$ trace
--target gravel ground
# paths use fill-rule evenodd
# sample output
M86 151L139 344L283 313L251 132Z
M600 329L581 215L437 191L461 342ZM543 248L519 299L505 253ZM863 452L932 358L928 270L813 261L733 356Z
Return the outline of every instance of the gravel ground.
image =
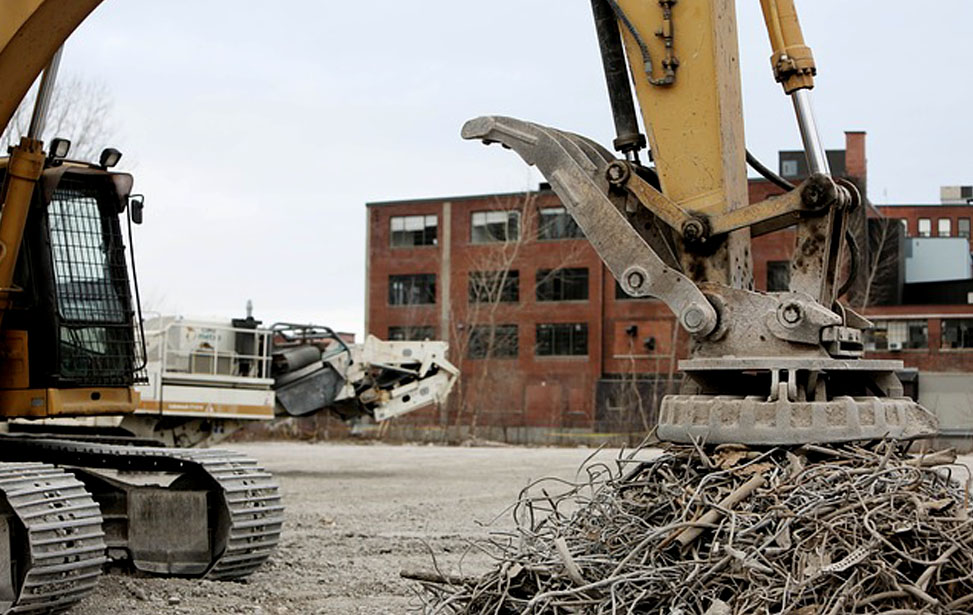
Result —
M287 519L276 555L245 584L176 579L139 578L122 574L104 575L95 594L73 609L72 613L96 615L215 614L370 614L407 612L412 601L411 584L398 578L400 569L430 569L430 548L443 566L458 564L470 538L484 537L489 531L476 522L489 522L513 501L529 480L553 474L572 479L578 466L593 452L587 449L525 448L451 448L443 447L283 443L247 443L228 446L255 457L280 479ZM489 562L482 556L468 555L463 562L463 573L483 572ZM598 454L608 460L617 451L603 451Z
M246 443L230 447L255 457L279 477L287 512L282 539L276 555L246 583L225 583L195 580L143 578L114 573L103 577L96 592L71 612L94 615L156 615L248 614L253 615L304 614L374 614L407 612L412 602L411 584L398 578L400 569L429 569L431 548L444 570L454 572L470 538L484 537L489 531L477 522L489 522L509 505L529 480L551 475L573 478L577 467L593 452L587 449L461 448L406 446L279 443ZM469 555L463 561L462 573L482 572L490 564L483 556ZM598 454L607 461L617 453L605 450ZM496 527L510 526L506 518L502 518ZM971 466L973 455L962 459Z

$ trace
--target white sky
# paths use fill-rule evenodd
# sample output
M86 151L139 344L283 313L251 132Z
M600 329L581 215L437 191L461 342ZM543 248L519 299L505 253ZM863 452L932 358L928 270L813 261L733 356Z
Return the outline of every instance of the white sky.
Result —
M612 124L588 0L452 0L335 2L326 0L107 0L69 40L61 66L64 73L104 81L113 94L123 165L136 175L136 191L146 194L146 221L135 237L142 293L152 307L194 316L238 316L252 297L258 319L316 322L362 334L364 318L365 202L521 190L534 187L541 178L511 152L462 141L458 134L464 120L483 114L505 114L571 130L611 144ZM843 130L867 130L870 197L877 202L936 202L939 185L973 183L970 62L973 58L973 1L939 0L927 6L904 0L804 0L799 6L807 40L815 52L820 74L814 94L819 125L827 148L843 148ZM757 0L738 0L748 147L774 168L777 151L801 146L790 105L769 73L769 48Z

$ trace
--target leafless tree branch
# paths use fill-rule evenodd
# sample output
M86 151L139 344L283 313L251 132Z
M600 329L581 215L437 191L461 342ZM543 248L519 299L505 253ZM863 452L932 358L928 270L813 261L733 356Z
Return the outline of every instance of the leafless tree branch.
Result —
M53 138L65 138L71 141L70 158L85 161L96 161L102 149L111 145L116 135L116 128L112 120L113 100L107 85L101 82L88 80L75 76L58 78L54 91L42 140L47 143ZM27 134L36 98L36 89L27 95L0 136L0 144L6 149L18 143L21 137Z

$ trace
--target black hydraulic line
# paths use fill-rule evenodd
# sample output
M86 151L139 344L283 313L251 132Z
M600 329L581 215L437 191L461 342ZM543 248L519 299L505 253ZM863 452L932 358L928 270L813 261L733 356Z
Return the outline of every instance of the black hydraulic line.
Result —
M616 133L616 138L613 143L615 150L624 153L630 153L637 158L637 152L646 146L646 138L639 130L637 115L630 84L627 64L619 31L618 18L610 0L591 0L592 8Z
M850 228L845 228L845 240L848 246L850 258L849 261L849 271L846 280L842 283L836 296L840 297L846 294L851 288L858 276L861 256L859 250L856 238Z
M748 150L746 150L746 163L766 179L784 190L789 191L794 190L796 186L773 171L762 163Z
M129 253L132 271L132 279L134 290L134 296L137 310L136 319L139 329L139 335L141 343L141 363L134 368L134 372L139 372L145 369L147 365L147 352L141 303L135 256L135 250L132 227L133 223L132 216L132 206L130 201L128 208L127 215L127 225L129 245Z

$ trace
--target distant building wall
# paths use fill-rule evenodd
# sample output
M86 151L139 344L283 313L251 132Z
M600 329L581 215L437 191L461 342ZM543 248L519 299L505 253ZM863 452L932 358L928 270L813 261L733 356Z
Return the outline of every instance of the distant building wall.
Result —
M618 293L616 283L586 240L579 238L543 239L537 236L540 211L561 206L554 192L544 190L522 194L501 194L370 203L368 207L368 332L383 338L406 327L421 327L433 337L451 342L450 359L460 366L462 377L446 409L428 408L395 420L392 431L429 439L473 434L515 441L540 443L584 440L584 434L607 438L609 434L640 434L655 421L659 398L679 388L678 360L689 355L689 337L677 325L667 307L657 300L633 299ZM876 293L853 292L849 305L886 325L884 337L873 336L870 356L899 359L925 372L973 372L973 307L965 305L875 305L896 302L902 287L897 269L884 284L891 289L893 299L879 301ZM469 287L472 273L497 267L494 245L475 242L472 234L473 216L486 211L519 212L523 240L507 264L518 273L518 298L485 310L471 304ZM796 239L792 228L754 238L752 249L756 289L765 290L774 283L786 285L787 266ZM542 271L566 267L587 271L587 296L583 299L538 301L535 285ZM470 355L470 330L483 325L516 325L516 353L506 357L478 358ZM540 355L539 325L584 325L587 331L585 352L567 356ZM391 219L407 216L435 216L438 240L432 245L392 246ZM432 302L394 306L390 300L391 276L406 276L423 273L436 277ZM866 179L865 133L848 132L842 164L864 194ZM897 214L917 223L908 209L860 208L862 268L870 267L875 241L864 237L866 211L874 219ZM749 182L752 203L784 192L768 181L755 179ZM898 260L903 227L892 226L895 248L884 256ZM888 339L914 341L915 348L889 348ZM970 336L953 336L970 319Z

